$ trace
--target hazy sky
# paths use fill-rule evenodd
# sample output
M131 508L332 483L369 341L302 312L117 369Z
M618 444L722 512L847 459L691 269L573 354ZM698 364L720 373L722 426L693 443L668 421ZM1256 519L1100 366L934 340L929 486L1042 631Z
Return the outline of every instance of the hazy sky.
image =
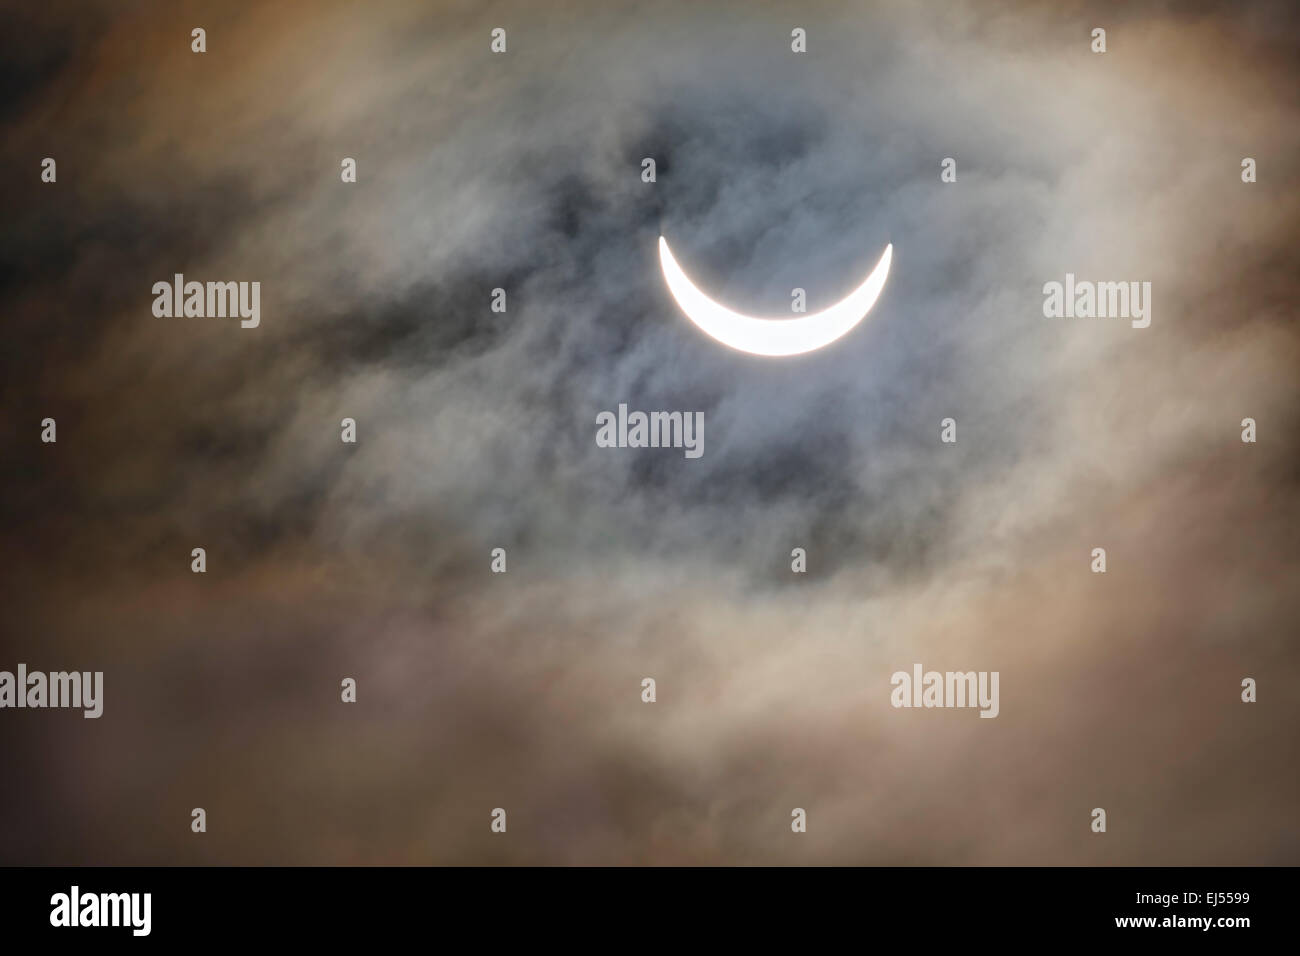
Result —
M1294 4L709 3L49 3L0 15L2 151L0 263L4 614L0 669L104 671L104 713L0 711L0 863L1298 863L1300 486L1296 243L1300 124ZM782 315L797 285L817 311L853 289L892 241L894 265L880 302L850 335L817 353L774 361L730 351L692 327L667 293L657 264L659 234L706 290L739 311ZM890 707L890 674L925 669L1000 671L1000 714ZM704 412L704 454L596 447L596 414L629 407ZM1042 285L1070 272L1082 279L1152 283L1152 321L1044 318ZM173 277L261 283L261 323L152 315L152 284ZM208 833L190 833L191 808L207 809ZM790 833L791 808L807 809L808 833ZM489 832L492 808L508 810L508 833ZM191 548L206 548L208 572L190 573ZM1108 833L1090 833L1092 808L1107 809ZM42 418L57 419L57 444L40 443ZM341 678L357 679L357 703L339 701ZM357 444L340 442L341 418L357 420ZM808 573L790 572L793 547L807 549ZM1242 157L1257 159L1258 183L1241 182ZM43 157L57 159L57 183L39 181ZM342 158L356 158L358 182L340 182ZM190 52L193 27L207 29L207 53ZM508 312L489 311L493 288L507 289ZM488 50L496 26L508 30L505 55ZM939 442L943 418L957 420L957 443ZM1239 699L1246 676L1259 681L1258 703ZM807 30L807 53L790 52L792 28ZM507 549L508 573L489 571L495 547ZM1089 571L1094 547L1107 549L1107 573ZM1258 442L1240 441L1242 418L1258 421ZM957 182L939 181L944 157L957 159ZM658 701L641 703L642 678L657 680ZM1090 51L1095 26L1107 28L1107 53Z

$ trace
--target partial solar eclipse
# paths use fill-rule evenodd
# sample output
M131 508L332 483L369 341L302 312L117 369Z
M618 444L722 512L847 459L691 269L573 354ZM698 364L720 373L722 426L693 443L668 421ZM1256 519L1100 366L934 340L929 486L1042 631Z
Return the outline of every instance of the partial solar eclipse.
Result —
M892 257L892 244L888 245L876 266L861 285L838 303L822 311L788 319L770 319L744 315L730 310L706 296L682 270L673 256L665 239L662 235L659 240L661 267L670 292L686 316L708 335L733 349L762 356L791 356L816 350L840 338L856 326L874 305L886 281Z

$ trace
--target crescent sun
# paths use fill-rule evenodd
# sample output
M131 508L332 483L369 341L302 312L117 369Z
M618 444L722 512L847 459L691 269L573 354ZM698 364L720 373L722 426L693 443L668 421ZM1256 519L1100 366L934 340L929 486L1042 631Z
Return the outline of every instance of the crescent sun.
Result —
M682 270L673 256L665 238L660 235L659 246L661 266L669 290L686 316L708 335L733 349L764 356L791 356L816 350L843 336L861 321L877 301L887 278L892 257L892 244L888 245L877 264L862 284L838 303L822 311L789 319L771 319L749 316L734 312L705 295Z

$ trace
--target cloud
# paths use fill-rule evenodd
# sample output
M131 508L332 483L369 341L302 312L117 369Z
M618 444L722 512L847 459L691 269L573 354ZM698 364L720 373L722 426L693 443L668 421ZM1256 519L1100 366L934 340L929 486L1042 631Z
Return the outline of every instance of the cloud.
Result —
M1294 742L1294 715L1273 696L1298 663L1279 636L1294 614L1295 457L1294 224L1295 72L1276 44L1296 23L1277 6L1113 14L1107 55L1087 51L1092 11L948 5L940 17L898 3L851 15L832 4L799 10L810 53L789 53L789 11L771 6L426 5L265 6L209 22L209 54L187 51L194 10L86 12L96 34L56 6L33 30L40 48L15 60L10 169L57 151L57 187L24 173L0 186L16 227L0 247L0 291L15 346L5 359L6 596L16 625L4 661L106 671L106 717L92 730L27 713L16 730L19 769L45 801L0 850L13 861L166 862L554 862L1205 863L1294 861L1293 787L1275 767ZM742 310L780 314L799 285L814 309L845 294L892 241L896 265L873 315L832 349L785 361L753 359L707 341L677 313L656 270L661 231L709 291ZM1002 672L1001 717L891 710L888 675L915 662ZM261 328L150 316L148 289L173 274L263 282ZM618 404L705 412L704 457L596 448L595 414ZM1153 323L1043 319L1041 286L1065 275L1154 283ZM1271 675L1256 709L1237 701L1245 675ZM194 805L215 822L201 846L183 828ZM486 825L493 806L510 809L510 839L493 841ZM59 445L37 447L31 422L58 417ZM1108 807L1114 832L1089 840L1087 812ZM809 809L807 840L789 842L791 807ZM507 26L509 54L489 54L488 29ZM358 677L358 705L336 702L342 676ZM208 548L209 574L188 573L189 548ZM1259 158L1260 183L1239 182L1243 155ZM1258 445L1237 440L1246 415L1262 423ZM490 548L508 549L508 574L488 573ZM807 578L788 571L794 546L809 550ZM357 158L358 184L337 181L341 157ZM356 447L338 442L341 417L359 422ZM639 702L641 677L659 680L659 703ZM1087 572L1095 546L1109 552L1107 575ZM57 774L38 758L52 745L68 758ZM640 182L641 157L657 158L658 183ZM939 182L945 156L958 159L958 183ZM957 444L937 440L946 416L958 420ZM508 290L507 314L487 310L495 287Z

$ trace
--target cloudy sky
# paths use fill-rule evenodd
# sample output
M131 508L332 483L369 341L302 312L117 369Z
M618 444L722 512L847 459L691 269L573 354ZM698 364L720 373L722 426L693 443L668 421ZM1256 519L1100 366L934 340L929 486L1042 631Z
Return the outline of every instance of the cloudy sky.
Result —
M1300 862L1296 616L1300 609L1300 337L1295 322L1300 110L1294 52L1300 26L1293 4L732 3L68 3L4 11L0 24L2 415L1 669L104 671L104 717L54 710L0 711L0 860L7 863L1234 864ZM892 241L894 265L880 302L849 336L809 356L768 360L729 350L690 325L664 287L655 246L662 233L699 284L737 310L780 316L800 286L814 312L851 291ZM891 708L889 676L912 667L1000 672L1000 713ZM633 409L704 412L704 454L596 447L596 414L625 402ZM152 284L173 277L261 282L261 323L153 316ZM1152 320L1043 318L1043 286L1066 276L1152 283ZM508 833L489 832L494 807L508 810ZM207 810L208 833L189 832L193 807ZM790 833L793 807L807 809L807 834ZM340 442L341 418L357 420L357 444ZM505 55L489 51L492 27L508 31ZM1107 834L1090 832L1092 808L1107 809ZM1242 678L1258 680L1258 703L1240 701ZM1258 161L1258 183L1241 182L1242 157ZM192 28L207 29L207 53L190 52ZM57 444L39 441L44 417L57 420ZM807 574L790 572L794 547L807 549ZM356 159L358 182L340 182L342 158ZM207 550L207 573L190 572L193 547ZM358 683L356 704L339 701L344 676ZM1241 442L1242 418L1258 421L1258 442ZM507 313L489 310L494 287L507 289ZM957 420L956 444L939 441L943 418ZM1107 549L1107 573L1090 572L1094 547ZM45 156L57 159L57 183L39 180ZM957 160L957 182L939 181L944 157ZM657 680L657 702L641 702L642 678Z

